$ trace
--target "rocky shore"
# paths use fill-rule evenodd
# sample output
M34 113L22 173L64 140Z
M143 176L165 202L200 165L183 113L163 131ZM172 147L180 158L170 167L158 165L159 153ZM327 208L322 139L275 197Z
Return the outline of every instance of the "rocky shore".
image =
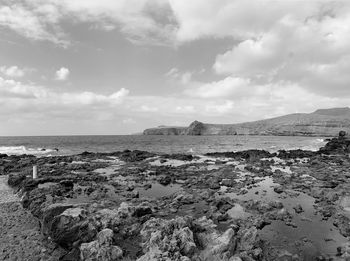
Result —
M342 131L339 137L332 139L317 152L299 150L271 152L259 150L251 150L239 152L215 153L198 156L183 154L164 155L140 151L127 151L111 153L84 153L72 156L36 157L27 155L17 156L0 155L0 174L9 175L8 184L17 190L22 199L22 204L40 223L42 234L62 249L60 260L157 260L178 261L223 260L227 261L274 260L350 260L350 245L348 241L350 234L350 140ZM31 174L33 164L38 166L38 178L33 180Z

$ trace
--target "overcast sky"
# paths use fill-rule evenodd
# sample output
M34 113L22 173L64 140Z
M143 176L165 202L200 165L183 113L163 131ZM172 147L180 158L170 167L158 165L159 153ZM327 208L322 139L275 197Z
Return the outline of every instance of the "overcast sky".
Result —
M0 135L118 134L127 134L141 131L145 128L161 125L186 125L195 120L213 123L231 123L255 120L298 112L311 112L319 108L350 106L350 1L302 0L58 0L0 0Z

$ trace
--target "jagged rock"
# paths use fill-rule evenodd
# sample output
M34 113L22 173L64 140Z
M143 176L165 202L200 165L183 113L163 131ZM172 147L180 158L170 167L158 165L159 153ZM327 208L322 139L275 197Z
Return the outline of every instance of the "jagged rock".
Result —
M147 221L141 231L141 235L145 243L144 244L145 254L138 259L138 261L164 260L175 261L185 260L189 260L188 257L192 255L196 249L196 245L194 241L193 234L189 227L189 219L180 217L170 220L165 220L154 218Z
M80 256L81 260L88 261L102 260L105 261L111 261L122 260L123 252L121 248L113 244L113 231L110 229L104 229L97 234L97 240L87 243L81 244L80 249Z
M284 190L282 186L276 186L278 187L274 187L273 191L274 189L274 193L275 192L278 194L280 194L284 192Z
M231 179L222 179L221 181L221 185L229 187L233 187L235 184L236 183L235 180Z
M166 186L170 184L172 180L171 177L167 176L163 176L159 178L158 181L161 185Z
M292 208L294 209L297 214L298 212L298 214L303 212L304 211L301 205L299 204L298 204Z
M258 232L257 228L253 226L253 227L248 228L241 231L239 231L240 240L239 243L238 249L242 251L246 251L251 250L256 246L256 242L258 241Z
M237 241L235 235L235 231L231 228L227 230L221 235L217 233L219 232L214 231L206 232L199 233L198 238L201 245L206 247L199 254L200 260L211 261L228 260L234 253L236 247Z
M349 237L350 235L350 218L342 214L337 214L334 218L334 222L333 222L335 226L339 229L340 233L345 237Z
M70 249L76 241L81 242L87 242L91 240L96 234L96 229L94 225L87 220L87 214L85 210L79 207L77 208L70 208L66 209L63 213L59 215L54 217L51 223L51 226L48 231L53 241L66 248Z
M339 133L339 137L345 137L347 134L347 132L345 131L340 131Z
M12 187L15 187L20 185L26 178L26 176L24 174L20 173L11 173L10 175L9 173L8 181L8 185Z
M347 136L346 135L342 136L339 135L339 136L340 137L331 139L325 146L319 149L319 153L328 154L345 154L350 152L350 138ZM342 133L341 133L342 135L344 134Z

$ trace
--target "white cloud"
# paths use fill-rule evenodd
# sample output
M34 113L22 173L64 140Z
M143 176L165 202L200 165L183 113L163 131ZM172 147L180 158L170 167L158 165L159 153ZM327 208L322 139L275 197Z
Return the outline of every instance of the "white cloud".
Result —
M136 124L136 121L134 119L130 118L126 118L125 120L124 118L122 122L125 124Z
M182 114L189 113L193 114L196 113L195 107L191 105L188 105L184 106L177 106L175 109L175 111Z
M172 80L180 83L184 85L185 85L191 82L192 77L193 73L191 72L179 72L181 71L177 68L175 67L171 69L164 75L167 77Z
M254 91L253 86L250 86L250 80L242 78L234 77L228 77L224 79L216 82L206 83L195 83L200 87L194 87L192 86L184 91L185 94L190 96L204 98L221 98L229 96L241 96L245 93L251 93Z
M55 79L60 81L64 81L68 79L70 72L70 70L68 68L62 67L60 69L56 71L55 75Z
M57 9L53 6L44 4L36 6L28 6L22 1L14 1L5 3L0 6L0 26L9 28L21 35L27 38L35 40L47 40L59 45L67 46L69 42L65 39L65 35L57 24L60 17Z
M153 106L146 105L143 105L140 107L140 111L145 112L157 112L158 110L158 108Z
M122 87L120 90L109 95L105 95L92 92L56 92L41 86L25 84L14 80L6 80L0 77L0 92L1 94L0 101L10 104L14 101L12 100L15 99L23 105L30 104L34 107L39 107L42 105L47 106L48 108L52 107L53 109L58 107L63 108L67 107L68 110L73 107L86 106L100 106L108 108L121 104L128 95L130 91Z
M233 1L229 0L223 0L219 1L213 0L194 0L190 1L184 0L169 0L169 1L179 24L179 28L177 32L177 39L180 41L191 41L197 39L209 37L234 37L238 39L245 39L258 36L262 33L268 31L273 24L280 19L291 13L303 19L309 15L313 15L323 0L306 2L301 3L297 0L287 1L263 0L252 1L238 0Z
M229 100L227 100L223 103L211 105L207 105L205 109L206 112L210 114L214 113L223 114L231 112L234 108L234 102Z
M23 77L25 73L23 69L21 69L17 66L11 66L9 67L3 66L0 67L0 72L9 77L16 78Z
M5 2L0 9L0 26L8 27L19 34L30 39L50 41L61 46L66 47L70 44L67 34L64 33L62 23L67 20L72 20L77 23L90 23L92 28L109 31L117 29L124 33L129 40L137 44L142 43L157 45L171 44L174 37L175 23L173 20L170 6L166 0L103 0L99 1L91 0L77 0L73 1L67 0L16 0Z

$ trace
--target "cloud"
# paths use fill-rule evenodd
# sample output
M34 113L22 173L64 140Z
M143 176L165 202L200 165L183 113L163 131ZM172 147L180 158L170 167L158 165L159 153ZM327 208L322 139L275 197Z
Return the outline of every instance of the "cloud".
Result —
M73 1L67 0L16 0L12 1L6 1L0 9L0 25L8 28L29 39L49 41L67 48L71 44L68 35L63 31L65 21L90 24L90 28L107 31L120 30L132 43L139 44L166 45L171 44L174 37L175 23L169 3L165 0L104 0L100 1L88 0L77 0Z
M12 80L6 80L0 77L0 91L1 95L0 100L1 102L11 104L16 99L18 103L29 106L33 106L33 109L43 106L50 110L51 109L60 108L65 109L65 105L67 110L78 107L85 106L90 107L97 106L108 108L121 104L128 95L130 90L123 88L109 95L105 95L92 92L56 92L42 86L27 84Z
M136 124L136 121L134 119L130 118L126 118L125 120L124 118L122 122L125 124Z
M183 72L183 73L178 70L180 69L173 67L175 68L170 69L165 75L167 77L172 80L180 83L184 85L185 85L191 82L192 77L193 73L191 72Z
M222 80L210 83L203 83L201 84L197 82L196 84L201 86L197 87L192 87L192 86L184 91L185 94L190 96L204 98L220 98L230 96L240 96L244 93L251 92L253 91L248 89L251 88L249 79L240 78L236 77L228 77Z
M21 69L16 66L11 66L9 67L3 66L0 67L0 72L7 76L12 78L16 78L23 77L25 73L23 69Z
M5 1L0 8L0 26L6 27L27 38L35 40L46 40L62 46L66 46L69 44L65 37L65 35L58 25L60 15L57 9L52 5L48 5L44 3L36 6L34 2L27 1ZM26 5L31 2L33 4Z
M259 83L276 83L280 81L292 82L310 91L321 95L337 97L346 95L350 96L347 86L350 79L347 72L350 67L350 46L346 43L350 42L350 27L344 25L350 23L350 5L343 1L328 3L320 1L308 15L301 16L300 12L291 12L277 20L258 35L243 40L225 53L217 55L213 68L218 75L228 75L244 77Z
M70 72L70 70L68 68L62 67L60 69L56 71L55 75L55 79L60 81L64 81L68 79Z
M145 112L157 112L158 110L158 108L153 106L146 105L143 105L140 107L140 111Z

